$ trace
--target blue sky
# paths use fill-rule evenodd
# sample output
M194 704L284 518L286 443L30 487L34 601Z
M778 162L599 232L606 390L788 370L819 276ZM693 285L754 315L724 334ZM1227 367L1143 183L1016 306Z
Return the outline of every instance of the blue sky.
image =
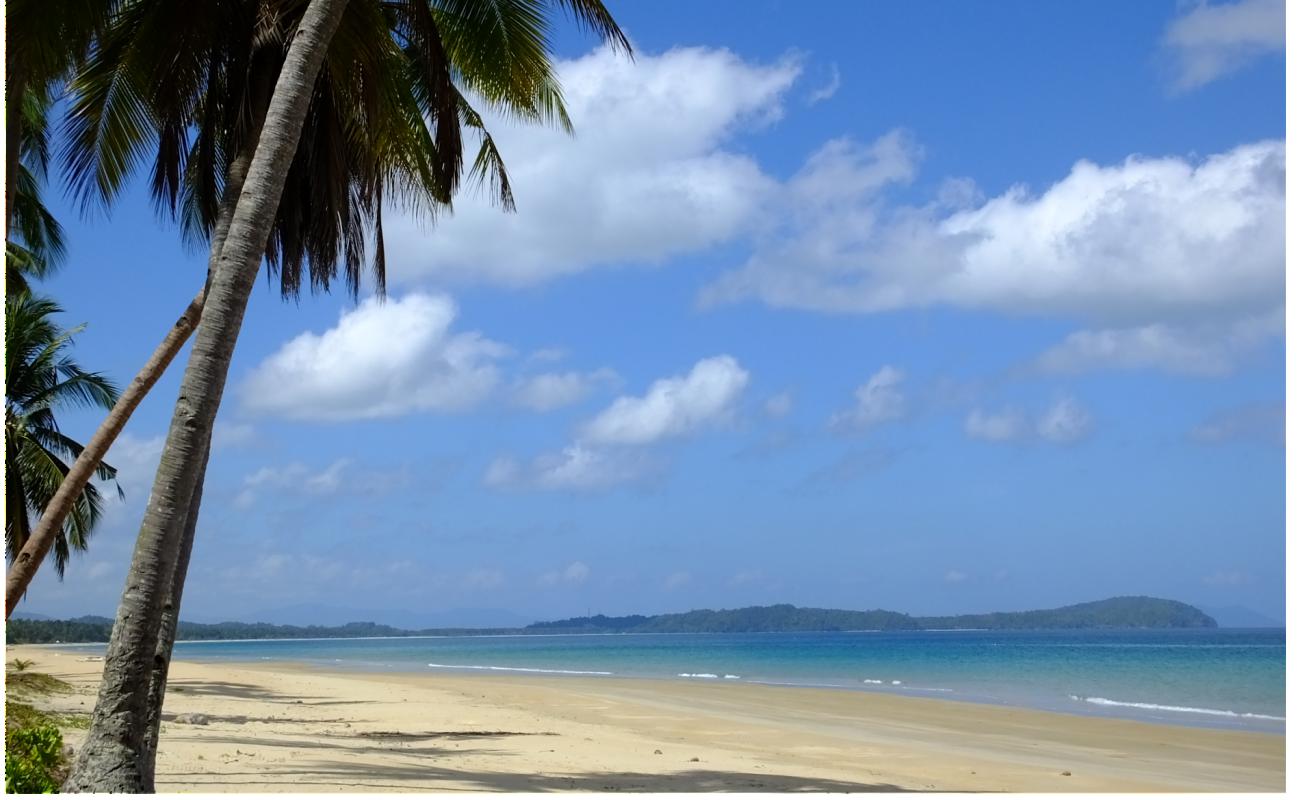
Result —
M628 63L562 24L555 39L576 136L490 121L511 172L520 210L507 217L471 191L437 224L388 215L388 301L323 294L284 304L267 282L255 290L223 404L185 605L186 618L340 622L358 610L399 623L458 609L497 609L531 619L780 603L938 613L1045 607L1128 593L1284 614L1283 298L1284 88L1281 1L1230 2L823 3L611 4L639 53ZM126 383L200 284L206 254L186 249L136 185L108 216L85 217L58 191L53 206L71 232L69 265L45 287L86 330L76 341L79 360ZM179 362L140 409L112 453L126 494L62 584L43 574L29 593L28 610L50 614L112 613L179 383ZM65 427L88 436L98 418L71 412Z

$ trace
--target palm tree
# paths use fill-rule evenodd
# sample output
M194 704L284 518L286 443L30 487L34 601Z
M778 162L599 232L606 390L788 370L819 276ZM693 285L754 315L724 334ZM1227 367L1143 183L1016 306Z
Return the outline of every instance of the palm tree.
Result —
M412 0L350 4L321 78L265 251L268 266L279 271L283 296L297 296L306 270L312 290L328 290L342 261L349 291L356 296L362 275L361 253L368 248L374 255L371 272L381 294L385 281L382 213L385 199L398 199L433 215L439 206L449 206L461 172L461 125L477 132L480 146L469 172L471 180L488 183L504 209L514 208L508 178L493 139L450 76L454 75L492 106L528 120L569 125L549 62L535 60L536 45L510 28L478 48L468 47L463 34L442 45L436 20L454 34L462 24L455 15ZM239 165L246 169L293 22L296 3L241 0L190 7L154 0L140 0L126 7L102 35L93 54L73 82L66 159L73 184L85 205L108 205L152 141L157 143L151 183L157 206L179 218L188 237L211 242L210 272L243 181ZM204 298L199 292L90 441L6 578L6 615L11 614L47 552L57 526L133 412L179 350L198 321ZM432 137L423 118L435 121Z
M14 189L10 205L10 237L6 242L6 293L15 294L30 289L29 278L44 278L60 266L65 254L64 234L61 226L42 202L42 187L47 182L50 153L47 119L51 100L48 86L29 86L22 97L22 102L14 104L22 121L19 148L15 166Z
M83 446L61 432L55 416L57 408L72 406L96 406L106 408L114 403L118 392L104 376L84 371L66 352L79 328L63 332L50 317L62 311L53 301L21 292L7 294L5 323L6 371L5 424L6 554L11 560L30 536L32 513L39 514L68 470L67 459L78 455ZM84 551L102 511L102 497L94 485L87 485L78 496L69 517L59 529L53 546L56 572L61 580L72 550ZM115 480L116 471L109 465L100 463L97 474L102 481Z
M30 133L26 101L30 93L47 98L50 89L78 62L108 19L119 0L62 0L52 3L47 0L10 0L5 4L6 32L5 86L7 100L20 97L20 102L6 102L6 218L5 237L7 244L17 203L20 159L24 142Z
M311 0L289 45L242 190L210 276L203 317L186 373L150 504L141 530L115 627L91 729L65 790L137 790L147 787L149 749L143 744L148 713L149 662L159 655L158 631L168 588L183 576L187 552L185 531L195 520L194 496L198 492L214 420L247 300L282 213L277 211L296 156L310 139L299 140L310 117L313 91L339 74L330 45L337 29L342 41L355 34L344 22L350 11L347 0ZM421 0L401 2L353 2L350 8L374 6L385 14L408 65L404 78L415 82L421 115L432 120L437 174L447 180L447 200L460 172L460 127L482 125L454 83L456 78L476 88L460 67L497 63L481 57L493 42L504 42L512 52L527 44L533 57L507 60L508 69L522 74L540 62L547 65L544 3L521 0L459 0L427 5ZM511 82L484 81L480 93L490 102L507 105L528 97L524 111L560 101L556 85L535 78ZM630 51L620 31L598 0L569 0L563 3L578 19ZM338 251L318 252L308 230L303 255L307 262L339 259ZM486 172L495 162L495 148L485 139L473 169ZM380 215L384 200L381 192L362 196L360 205ZM350 281L358 272L359 259L345 248L342 254ZM483 34L440 37L457 26ZM296 292L298 283L285 283L285 262L280 264L282 287ZM337 66L351 72L358 62L344 59ZM376 258L375 271L380 274L382 259ZM502 199L510 197L501 183Z

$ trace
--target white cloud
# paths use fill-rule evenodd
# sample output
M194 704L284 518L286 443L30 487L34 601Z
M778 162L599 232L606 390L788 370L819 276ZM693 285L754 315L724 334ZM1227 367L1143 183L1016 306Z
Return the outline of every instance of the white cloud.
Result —
M561 585L574 586L584 584L590 575L590 568L584 563L576 560L563 569L549 571L539 576L538 583L543 586L550 587Z
M724 421L731 415L736 401L748 383L749 375L729 354L700 360L687 375L661 379L654 382L643 397L623 396L583 427L582 439L590 443L638 445L647 444L666 438L683 435Z
M335 421L389 417L420 411L450 412L467 409L481 402L496 387L499 372L494 362L508 352L506 348L475 333L451 333L457 310L449 296L412 293L399 300L368 299L352 310L343 312L337 325L321 334L306 332L291 340L253 370L240 389L244 407L255 412L298 420Z
M768 398L764 405L764 411L770 417L775 419L785 417L793 408L794 401L792 394L787 391L772 396Z
M1218 444L1235 441L1259 441L1281 445L1285 442L1285 407L1281 404L1245 406L1222 410L1211 415L1191 430L1190 435L1193 440L1207 444Z
M1283 334L1283 320L1280 312L1234 323L1179 327L1160 323L1132 328L1077 331L1040 356L1036 364L1042 371L1050 373L1079 373L1100 368L1125 369L1155 369L1175 374L1205 377L1214 377L1230 373L1240 355L1266 340Z
M965 433L972 438L995 442L1011 441L1025 436L1030 429L1022 412L1012 408L1005 408L996 412L984 412L978 409L970 411L965 421Z
M579 402L600 386L616 385L618 378L612 370L602 369L586 373L573 371L560 373L543 373L519 380L513 390L512 401L517 405L539 412L549 411Z
M284 466L274 467L269 466L263 467L245 477L242 489L234 501L237 508L246 509L255 504L259 490L289 490L300 494L323 495L335 493L343 486L343 472L351 461L343 457L321 471L315 471L300 462L294 462Z
M357 467L350 458L339 458L323 469L314 469L300 462L292 462L286 465L262 467L245 477L241 490L235 497L234 506L244 510L252 508L261 493L287 494L317 496L330 496L345 492L352 494L380 494L393 491L410 485L412 477L406 467L389 470L362 469Z
M998 443L1035 439L1052 444L1068 444L1078 441L1090 432L1092 425L1091 415L1073 398L1064 397L1055 401L1032 421L1027 413L1021 409L1009 406L993 412L974 409L966 417L964 427L967 436L974 439Z
M256 428L250 423L231 423L218 420L214 426L211 445L214 450L218 450L248 446L256 441Z
M391 279L399 283L447 279L523 286L601 266L654 263L729 241L752 225L757 209L777 186L751 157L727 146L739 132L769 124L781 116L783 98L801 71L793 58L770 64L749 64L725 49L679 48L657 55L642 53L633 61L604 49L555 65L576 134L572 136L488 114L486 121L507 163L519 213L506 215L481 196L459 197L455 214L438 219L436 236L409 218L392 215L386 226Z
M1087 434L1091 427L1091 416L1076 402L1069 398L1061 398L1051 405L1037 421L1037 433L1045 441L1058 444L1068 444L1079 440Z
M837 93L841 85L841 75L837 65L832 65L827 83L814 89L808 94L807 101L808 106L815 105L830 99Z
M884 189L911 180L918 155L906 138L893 132L868 147L845 140L819 150L787 185L785 223L762 237L746 265L721 277L700 294L705 305L754 297L774 306L836 312L869 313L940 305L1013 314L1065 317L1089 326L1046 358L1058 368L1159 365L1180 371L1221 369L1223 359L1278 333L1284 286L1285 143L1275 140L1249 144L1204 159L1132 157L1112 167L1079 161L1064 178L1037 194L1021 186L985 201L974 191L948 192L932 204L916 207L889 204ZM1209 366L1200 366L1206 343L1223 336L1241 338L1238 346L1210 352Z
M964 572L950 568L944 575L944 581L948 583L960 583L966 581L969 576Z
M868 381L857 388L855 392L856 403L853 408L834 414L831 420L832 427L847 430L865 430L902 417L905 411L905 397L900 387L905 377L902 371L887 364L870 377Z
M497 489L527 489L585 491L599 491L642 480L655 472L655 463L650 459L634 451L597 448L578 443L570 445L557 453L543 453L524 465L512 457L501 457L494 460L485 471L483 482L487 487Z
M1165 33L1163 45L1175 60L1176 72L1174 88L1181 91L1194 89L1244 67L1261 56L1285 53L1285 0L1249 0L1212 4L1202 1L1190 4L1185 12L1172 22Z
M125 520L128 515L127 508L143 508L150 496L158 465L165 443L165 436L139 437L123 431L114 442L103 460L117 470L116 487L110 482L95 482L103 498L106 521L116 523ZM121 488L124 498L118 501L117 487Z

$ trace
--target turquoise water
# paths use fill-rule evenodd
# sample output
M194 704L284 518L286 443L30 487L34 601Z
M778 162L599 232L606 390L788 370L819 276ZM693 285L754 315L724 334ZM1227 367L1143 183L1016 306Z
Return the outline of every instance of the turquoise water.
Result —
M785 684L938 697L1083 714L1115 716L1179 724L1283 732L1285 725L1285 630L1244 630L999 632L980 631L769 634L715 634L492 636L330 640L289 640L179 643L176 657L204 661L292 660L332 668L426 673L470 672L488 675L543 674L635 677L692 681Z

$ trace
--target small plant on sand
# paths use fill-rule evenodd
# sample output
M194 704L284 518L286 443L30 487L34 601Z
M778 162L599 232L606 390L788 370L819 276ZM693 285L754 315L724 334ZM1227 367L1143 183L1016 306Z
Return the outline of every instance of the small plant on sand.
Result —
M57 792L66 772L66 764L63 753L63 740L60 731L52 724L47 723L36 727L22 728L6 734L5 749L5 793L30 793L47 794Z
M13 670L17 672L22 672L29 668L34 662L30 660L16 658L9 663Z
M67 773L68 765L64 754L62 734L52 718L29 705L22 703L5 702L5 793L42 794L57 792Z

